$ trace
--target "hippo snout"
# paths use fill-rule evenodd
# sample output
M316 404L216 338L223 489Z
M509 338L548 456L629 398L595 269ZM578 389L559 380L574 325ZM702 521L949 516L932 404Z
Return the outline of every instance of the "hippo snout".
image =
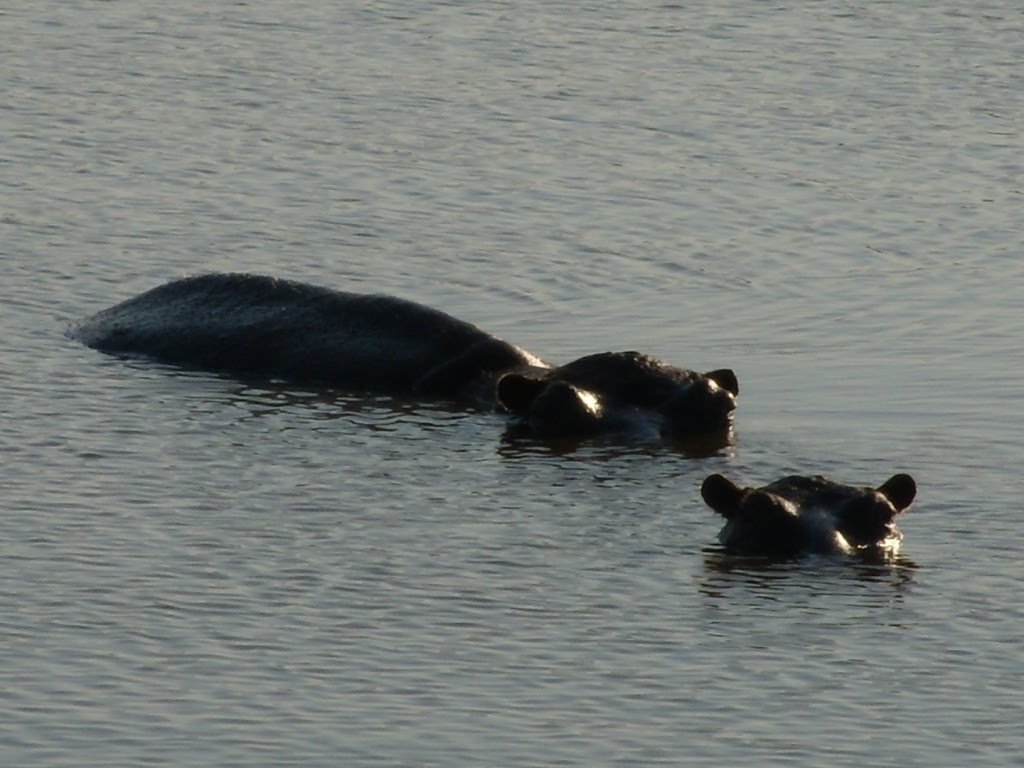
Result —
M727 429L731 425L732 415L737 406L735 394L710 378L703 377L690 383L671 399L660 409L664 418L662 433L670 435L682 435L711 432Z

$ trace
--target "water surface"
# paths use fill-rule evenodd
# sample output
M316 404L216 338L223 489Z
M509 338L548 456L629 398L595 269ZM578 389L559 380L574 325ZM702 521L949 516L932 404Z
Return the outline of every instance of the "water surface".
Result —
M1 762L20 765L774 765L1012 765L1022 753L1022 561L1020 329L1024 17L1010 3L708 4L377 3L357 8L311 0L284 4L17 2L0 14L2 317L0 344L0 536L5 595L0 621ZM557 362L598 350L639 349L696 370L733 366L742 386L733 441L698 458L662 446L589 443L567 450L506 439L500 416L231 380L103 356L64 337L66 323L172 278L206 270L259 271L346 289L393 293L439 307ZM719 523L699 499L699 483L713 471L756 485L790 472L822 472L856 484L879 484L898 470L915 475L920 497L902 521L904 553L888 567L815 559L775 565L726 558L714 542Z

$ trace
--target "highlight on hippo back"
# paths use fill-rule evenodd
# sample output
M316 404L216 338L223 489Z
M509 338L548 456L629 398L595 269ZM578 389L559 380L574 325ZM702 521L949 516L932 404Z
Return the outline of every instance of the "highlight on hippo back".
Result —
M563 366L554 366L520 348L441 311L395 297L348 293L271 277L243 274L208 274L171 281L84 319L69 334L91 347L112 354L142 356L188 368L327 386L348 392L429 398L494 409L509 414L527 433L540 438L581 437L605 433L674 438L728 432L739 388L734 372L724 368L704 374L675 367L636 352L605 353L588 356Z
M718 537L726 550L738 553L782 557L791 557L803 554L864 554L871 557L896 554L903 539L894 519L910 506L916 494L916 483L909 474L897 474L876 488L844 485L821 476L788 476L762 487L742 487L720 474L713 474L704 481L701 492L706 504L727 520Z

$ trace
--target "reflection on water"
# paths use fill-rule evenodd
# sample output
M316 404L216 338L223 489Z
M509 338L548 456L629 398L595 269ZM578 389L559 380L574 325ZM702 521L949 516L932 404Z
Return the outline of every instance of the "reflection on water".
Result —
M127 363L126 370L163 373L187 386L192 382L207 383L227 383L227 388L223 395L233 406L246 412L247 417L257 418L290 410L307 411L316 419L350 418L370 429L388 431L395 423L420 421L430 429L459 418L485 418L490 422L499 421L505 425L498 434L501 454L509 457L531 455L565 456L586 447L599 452L655 452L664 449L682 457L698 459L725 454L732 444L733 427L689 437L675 437L669 440L645 433L620 433L601 435L537 438L519 418L469 404L415 397L353 394L324 387L304 386L281 380L216 373L199 372L137 358L117 358Z
M507 425L501 436L501 454L509 457L530 455L547 456L566 456L586 447L601 453L630 452L628 453L667 451L685 458L699 459L725 454L732 442L732 428L697 436L669 440L645 434L604 436L598 435L585 437L537 438L523 425L514 421Z
M742 584L745 589L785 589L788 584L801 584L807 581L815 582L825 589L838 587L844 582L882 582L901 587L911 583L919 566L907 556L878 553L856 553L852 555L807 555L783 559L760 556L739 555L708 547L703 552L704 567L707 573L702 586L709 594L714 593L720 596L728 584Z
M422 411L436 413L439 420L462 416L469 416L488 411L470 405L456 404L438 400L425 402L418 398L377 395L358 395L326 388L305 388L286 381L262 381L252 382L233 388L230 394L232 405L250 411L255 416L268 412L294 409L310 411L316 417L326 419L355 418L361 420L368 416L386 421L403 419Z

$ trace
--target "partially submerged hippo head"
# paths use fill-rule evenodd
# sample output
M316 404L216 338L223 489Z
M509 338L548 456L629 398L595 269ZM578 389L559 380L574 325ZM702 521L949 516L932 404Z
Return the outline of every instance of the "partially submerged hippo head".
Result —
M903 537L895 523L896 516L910 506L916 494L916 484L908 474L896 474L877 488L842 485L820 476L789 476L760 488L742 488L718 473L705 479L701 489L702 496L709 506L727 520L718 537L728 550L750 554L792 556L804 553L836 554L896 552Z
M704 434L729 429L738 393L738 379L730 369L702 373L676 368L637 352L595 354L556 368L511 372L499 377L496 394L499 407L519 417L533 434L546 437L583 436L604 432L634 432L638 434L652 434L671 439Z

